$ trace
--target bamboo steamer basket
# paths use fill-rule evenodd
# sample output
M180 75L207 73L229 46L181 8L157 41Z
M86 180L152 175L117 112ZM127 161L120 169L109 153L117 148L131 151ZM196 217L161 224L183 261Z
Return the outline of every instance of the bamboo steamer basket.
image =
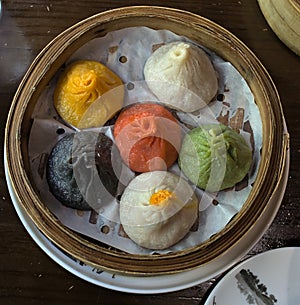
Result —
M258 0L259 5L261 10L269 25L278 37L293 51L299 56L300 54L300 0Z
M36 58L25 75L14 97L7 121L5 137L5 149L7 165L7 175L19 203L40 231L59 248L80 261L99 269L111 272L135 276L151 276L181 272L206 265L220 258L235 247L261 220L266 210L273 211L266 221L262 230L271 222L281 202L270 200L279 187L284 171L289 140L285 128L283 112L277 91L267 72L252 52L230 32L203 17L184 11L160 7L140 6L120 8L98 14L80 22L65 31L48 44ZM91 39L104 36L111 31L134 26L146 26L153 29L165 29L186 37L203 45L234 65L247 82L254 96L261 115L263 128L263 143L258 174L252 190L242 209L226 226L223 230L202 244L185 250L169 254L155 255L134 255L111 249L104 245L93 241L66 228L49 210L39 197L37 190L32 182L28 154L28 143L31 124L30 118L35 105L44 88L72 53ZM239 258L246 250L245 248L238 253Z

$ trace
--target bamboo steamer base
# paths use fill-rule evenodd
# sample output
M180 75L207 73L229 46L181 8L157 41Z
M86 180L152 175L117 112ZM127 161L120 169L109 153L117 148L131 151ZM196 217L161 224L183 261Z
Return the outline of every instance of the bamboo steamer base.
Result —
M268 214L269 210L276 212L280 204L280 200L273 203L271 199L280 186L284 172L289 143L289 138L285 127L283 111L277 91L268 73L256 57L245 45L229 32L216 24L200 16L187 12L168 8L145 6L120 8L95 15L71 27L51 41L36 58L25 75L14 97L7 121L5 137L6 175L17 202L42 234L62 251L88 265L105 271L132 276L152 276L181 273L205 267L216 261L223 261L230 251L236 252L236 258L241 256L265 230L274 218L274 213ZM146 26L156 29L165 29L184 36L206 47L234 65L250 87L260 112L263 125L263 145L261 151L261 160L257 177L250 195L241 210L224 229L204 243L182 251L164 255L134 255L113 250L106 246L89 240L65 227L49 210L41 200L32 180L28 155L28 137L31 126L31 115L39 97L49 82L69 57L80 47L92 39L103 36L112 31L133 26ZM250 233L262 220L265 225L255 232L251 244L241 250L234 251Z
M269 25L278 37L293 51L299 56L300 54L300 0L258 0L259 5L261 10Z

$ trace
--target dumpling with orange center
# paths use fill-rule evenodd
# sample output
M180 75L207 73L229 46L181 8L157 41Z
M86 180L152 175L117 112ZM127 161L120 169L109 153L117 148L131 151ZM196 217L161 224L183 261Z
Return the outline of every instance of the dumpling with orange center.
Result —
M126 234L137 244L145 248L152 249L165 249L175 244L185 237L188 233L198 217L198 200L193 189L186 180L177 175L167 171L153 171L141 174L135 177L126 188L120 200L120 220Z
M73 63L63 72L58 81L54 94L54 105L59 115L68 123L78 128L85 128L98 127L104 125L106 121L110 119L116 112L122 108L124 95L123 81L118 76L104 65L96 61L86 60L81 60Z

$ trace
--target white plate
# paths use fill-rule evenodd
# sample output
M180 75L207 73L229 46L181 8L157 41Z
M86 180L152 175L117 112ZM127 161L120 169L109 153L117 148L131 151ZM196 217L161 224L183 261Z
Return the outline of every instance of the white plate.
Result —
M18 215L24 226L33 239L40 247L48 255L61 266L73 274L87 281L96 285L114 290L131 293L150 294L155 294L176 291L194 286L210 279L227 270L239 261L253 246L261 237L273 220L278 210L285 191L289 169L289 153L287 153L284 175L281 180L276 191L273 195L264 212L258 220L242 239L222 255L204 265L198 267L192 270L174 274L157 276L142 277L126 276L108 273L83 264L79 261L74 259L59 249L44 236L37 228L22 208L11 184L10 178L6 162L4 162L6 178L10 195L13 203ZM6 160L6 149L4 146L4 160Z
M237 305L247 305L251 304L256 305L298 305L300 301L300 247L291 247L289 248L280 248L262 253L251 258L243 262L238 265L223 277L213 290L204 305L220 305L224 304Z

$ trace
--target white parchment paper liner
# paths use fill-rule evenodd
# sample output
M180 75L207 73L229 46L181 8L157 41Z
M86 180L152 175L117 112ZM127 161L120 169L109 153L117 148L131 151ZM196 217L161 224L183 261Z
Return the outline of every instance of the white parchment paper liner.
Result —
M142 254L161 253L177 251L200 244L221 230L241 208L247 199L256 176L260 158L260 151L262 144L262 124L259 111L248 85L235 68L208 50L206 50L210 57L219 76L219 96L205 108L193 115L178 112L177 114L181 121L187 124L195 126L199 124L213 122L217 120L234 128L238 128L253 149L253 164L248 178L232 189L212 194L206 193L197 188L196 192L200 201L199 210L199 219L190 232L184 239L172 247L162 251L155 251L142 248L126 237L119 222L118 200L113 200L97 213L93 211L84 212L65 207L50 193L45 175L47 157L58 140L66 134L76 132L60 120L53 106L53 94L56 82L57 76L51 81L39 99L32 116L33 122L29 142L29 155L34 182L40 192L40 197L45 204L63 224L71 229L100 241L108 245L130 253ZM130 103L157 100L146 88L143 73L144 64L155 48L162 44L174 41L190 41L167 30L160 30L156 31L145 27L136 27L128 28L108 33L105 37L95 39L87 43L73 54L66 64L76 60L86 59L99 61L118 74L128 88L125 100L125 105ZM129 182L134 176L129 170L121 180ZM105 127L105 133L113 139L110 127ZM180 172L176 163L170 170L174 172Z

